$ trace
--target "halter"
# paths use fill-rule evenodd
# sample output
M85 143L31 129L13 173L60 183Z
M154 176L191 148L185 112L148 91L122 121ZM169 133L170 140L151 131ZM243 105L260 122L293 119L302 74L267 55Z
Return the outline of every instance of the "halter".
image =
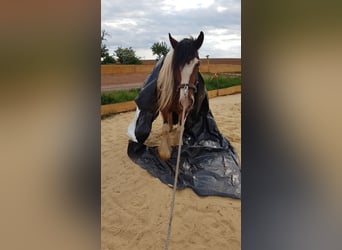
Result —
M184 88L186 91L187 93L188 88L194 89L193 90L195 94L197 92L197 88L195 84L185 83L180 84L177 88L178 92L180 90L178 89ZM196 84L198 84L198 80L197 79Z

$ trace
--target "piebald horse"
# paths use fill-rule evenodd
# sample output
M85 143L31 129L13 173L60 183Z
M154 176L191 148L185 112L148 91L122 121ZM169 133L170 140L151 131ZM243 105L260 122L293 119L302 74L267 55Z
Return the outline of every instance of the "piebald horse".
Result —
M157 80L158 100L158 110L161 114L163 119L163 125L162 129L161 142L158 148L159 157L163 160L168 160L171 155L171 146L169 134L173 127L174 122L175 113L178 115L178 122L177 135L180 135L180 128L185 119L182 122L182 113L185 108L185 118L187 117L195 101L194 93L195 93L197 89L199 68L200 62L198 52L199 49L202 45L204 38L202 30L196 39L192 38L185 38L179 42L172 37L169 32L169 38L172 48L165 58Z

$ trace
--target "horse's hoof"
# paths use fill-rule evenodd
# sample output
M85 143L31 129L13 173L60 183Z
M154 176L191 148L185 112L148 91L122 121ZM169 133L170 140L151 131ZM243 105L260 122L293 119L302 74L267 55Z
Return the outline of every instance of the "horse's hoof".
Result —
M158 147L158 151L159 155L160 158L165 161L166 160L170 159L171 155L171 150L161 147Z

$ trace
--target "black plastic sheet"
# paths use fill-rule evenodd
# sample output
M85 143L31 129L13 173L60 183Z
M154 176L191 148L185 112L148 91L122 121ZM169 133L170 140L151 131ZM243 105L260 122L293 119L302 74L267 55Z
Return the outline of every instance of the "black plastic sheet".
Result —
M207 93L203 79L199 72L198 77L199 82L195 96L195 101L194 106L187 118L184 131L177 188L182 188L191 187L198 195L205 196L213 195L236 198L241 198L241 171L239 158L235 150L229 141L220 132L213 116L210 110ZM163 58L157 64L154 69L145 81L143 86L138 96L135 101L139 110L137 118L134 122L134 132L135 140L129 140L127 152L131 160L166 184L173 186L177 159L178 146L173 146L170 160L164 161L159 158L157 147L148 147L144 143L151 131L152 123L158 115L156 106L157 102L157 93L156 88L158 75L163 62Z

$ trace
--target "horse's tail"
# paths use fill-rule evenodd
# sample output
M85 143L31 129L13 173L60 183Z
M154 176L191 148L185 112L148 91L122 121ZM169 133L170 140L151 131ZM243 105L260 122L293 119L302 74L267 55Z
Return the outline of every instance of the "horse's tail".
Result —
M173 85L174 87L174 79L172 67L173 52L172 48L169 53L166 56L164 60L163 65L159 73L158 80L157 79L158 99L158 111L164 110L166 108L171 105L174 90Z

